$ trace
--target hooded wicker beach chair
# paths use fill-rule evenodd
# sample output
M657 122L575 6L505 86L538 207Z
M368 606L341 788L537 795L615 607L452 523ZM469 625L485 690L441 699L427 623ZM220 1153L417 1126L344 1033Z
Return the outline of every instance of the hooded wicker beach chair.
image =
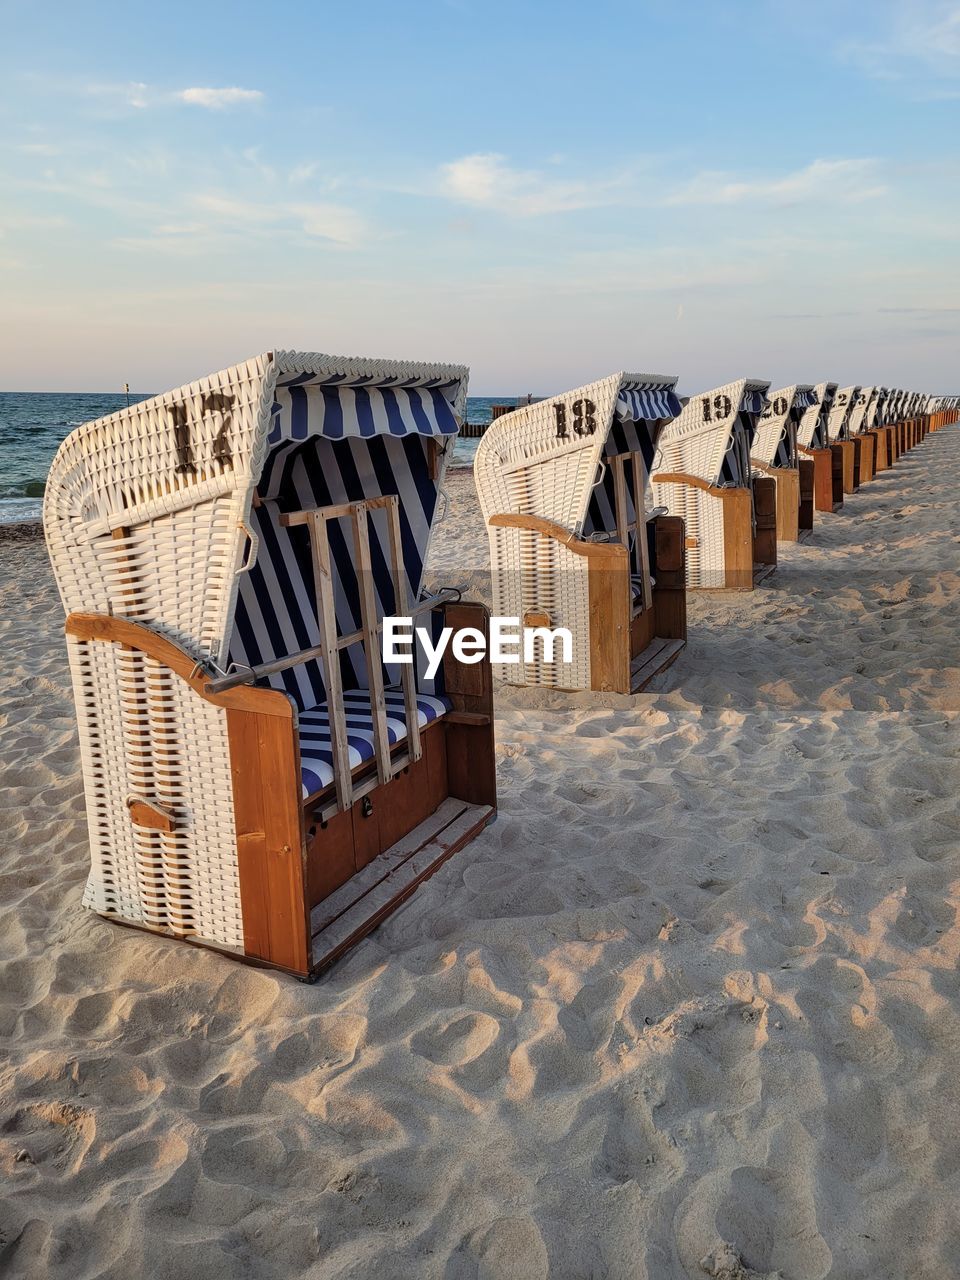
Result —
M776 486L777 541L797 542L813 528L814 467L810 460L801 460L797 449L797 426L804 412L816 402L815 388L810 385L799 384L768 393L769 405L760 418L751 448L751 462L755 472L773 477Z
M926 409L926 395L921 392L914 392L911 396L908 412L909 416L908 447L913 447L922 442L928 432L929 427Z
M944 427L957 421L960 411L960 397L940 396L932 396L928 398L927 411L929 418L929 431L939 431Z
M876 441L874 436L868 429L868 415L878 389L873 387L861 387L853 401L847 423L848 437L855 442L857 474L860 485L873 479L876 473Z
M891 450L891 458L894 463L901 457L904 451L904 434L902 428L904 419L903 410L906 394L903 390L894 388L889 393L884 408L884 424L890 430Z
M495 672L507 682L572 690L637 691L675 659L686 639L686 612L683 522L650 510L645 492L659 424L681 412L673 377L617 373L593 384L516 410L497 419L486 431L477 449L474 471L481 508L488 527L495 614L519 618L525 627L568 628L572 638L571 662L538 647L528 662L495 664Z
M890 395L889 388L877 387L875 393L866 413L864 430L874 438L874 468L876 473L889 469L894 463L894 452L892 436L892 429L887 426L886 417Z
M776 481L769 475L755 475L751 460L753 441L761 415L766 411L769 382L744 379L690 398L680 415L662 429L651 477L653 501L684 520L686 529L688 589L750 590L777 565Z
M466 368L277 351L82 426L64 440L50 471L43 511L47 542L65 608L67 642L79 723L92 861L83 903L105 916L310 978L343 954L492 818L496 802L490 670L449 660L431 683L414 663L384 667L380 637L385 614L486 631L484 608L461 603L453 590L422 598L423 565L440 506L441 484L465 408Z
M817 512L835 512L842 506L844 493L843 480L844 450L832 447L829 435L829 426L833 404L837 391L837 383L825 382L814 387L818 402L803 412L797 430L798 450L801 455L814 463L814 502Z
M849 425L850 415L860 390L857 385L844 388L838 389L834 397L827 419L827 434L831 448L840 452L842 468L842 482L844 494L851 494L859 488L858 458L859 454L858 444L849 435Z

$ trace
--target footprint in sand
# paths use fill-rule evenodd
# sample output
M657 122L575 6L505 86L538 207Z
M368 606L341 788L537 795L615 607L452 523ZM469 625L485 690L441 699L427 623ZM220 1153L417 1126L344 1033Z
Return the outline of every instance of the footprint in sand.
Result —
M729 1188L716 1213L716 1226L721 1239L733 1241L744 1264L763 1275L772 1272L794 1280L823 1280L832 1265L832 1254L818 1229L811 1185L804 1171L745 1167L734 1170L729 1180Z
M411 1047L415 1053L438 1065L453 1067L464 1066L477 1058L493 1044L500 1033L500 1024L497 1019L484 1013L473 1012L438 1021L416 1033L411 1040Z
M0 1129L0 1163L8 1169L37 1170L47 1178L67 1178L78 1171L96 1136L96 1124L93 1113L65 1102L32 1104L18 1110Z

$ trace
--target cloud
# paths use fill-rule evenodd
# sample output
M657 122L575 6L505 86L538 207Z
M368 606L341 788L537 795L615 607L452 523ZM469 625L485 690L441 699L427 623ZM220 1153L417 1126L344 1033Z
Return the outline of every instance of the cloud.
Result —
M109 103L121 104L139 109L145 109L153 102L153 96L149 86L141 82L130 81L115 83L90 83L82 86L81 92ZM64 86L68 91L76 86L68 84Z
M309 238L323 240L339 248L353 248L371 237L371 230L365 218L356 211L346 206L329 203L315 203L263 204L237 200L215 194L202 194L195 199L196 206L226 224L249 229L277 229L298 230Z
M703 171L672 189L661 177L654 183L628 170L581 179L558 179L538 171L512 168L501 154L476 152L441 167L439 193L460 203L518 217L526 217L613 206L642 208L656 206L763 204L783 207L807 203L856 203L882 196L888 188L879 180L879 162L871 158L817 159L803 168L780 176L749 178L723 171Z
M954 0L900 0L892 6L889 31L878 41L851 41L841 46L839 52L842 57L857 64L867 74L878 79L901 80L915 72L919 66L947 78L960 75L960 5ZM923 96L946 96L927 86L914 84L910 87Z
M261 91L236 87L217 88L201 87L191 87L180 91L175 95L181 102L213 110L221 110L234 105L261 101L264 96Z
M666 205L729 205L750 202L782 206L819 201L853 203L878 197L886 193L886 187L876 181L878 165L874 159L851 159L829 160L817 159L804 168L778 178L743 180L721 171L703 171L665 199Z
M510 167L502 155L495 153L475 153L461 158L443 166L440 175L440 189L442 194L459 202L516 216L525 217L599 207L612 201L615 182L589 183L578 181L562 181L546 177L537 170L521 170Z

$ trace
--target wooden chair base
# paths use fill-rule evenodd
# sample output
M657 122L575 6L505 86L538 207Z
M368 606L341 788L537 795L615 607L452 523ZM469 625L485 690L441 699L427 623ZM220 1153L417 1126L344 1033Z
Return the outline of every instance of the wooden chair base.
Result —
M798 465L799 490L798 497L798 541L805 541L811 536L815 521L815 465L811 457L800 458Z
M842 474L842 494L852 494L859 488L859 482L857 476L857 442L853 440L845 440L834 443L830 448L840 451Z
M800 487L800 473L798 469L781 468L776 470L775 476L777 509L776 514L776 535L778 542L794 542L799 541L801 496Z
M311 980L315 979L381 923L454 854L475 838L495 816L494 806L470 803L450 796L432 814L401 839L378 855L337 890L323 899L311 910Z
M872 480L875 475L875 452L876 442L871 433L863 433L858 439L860 450L858 470L859 483L863 484Z
M838 511L843 506L843 450L834 445L828 448L803 450L806 456L812 462L814 469L814 506L816 511L830 513Z

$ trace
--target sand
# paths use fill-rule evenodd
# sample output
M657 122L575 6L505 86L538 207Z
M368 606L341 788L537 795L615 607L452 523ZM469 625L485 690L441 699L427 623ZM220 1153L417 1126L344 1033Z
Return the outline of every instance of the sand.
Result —
M287 1277L467 1280L750 1278L944 1280L960 1260L960 1013L958 1003L960 604L960 429L936 435L818 525L814 544L784 549L779 572L752 596L690 598L690 645L675 666L638 698L504 691L497 695L500 819L315 987L108 924L79 908L86 860L82 791L58 600L39 542L4 542L2 555L2 758L0 896L0 1274L35 1277ZM469 477L459 477L430 568L435 581L484 585L485 543Z

